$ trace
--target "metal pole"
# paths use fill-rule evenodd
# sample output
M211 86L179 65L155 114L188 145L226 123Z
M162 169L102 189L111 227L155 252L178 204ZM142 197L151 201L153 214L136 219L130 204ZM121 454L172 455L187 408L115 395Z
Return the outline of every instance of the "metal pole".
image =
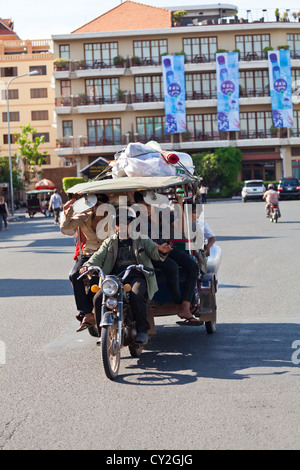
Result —
M11 214L14 215L14 207L13 186L13 179L12 168L11 147L11 141L10 126L9 105L9 86L11 82L14 78L8 81L6 93L7 103L7 116L8 134L9 154L9 160L10 180L10 194L11 210Z
M34 71L14 77L12 77L9 81L7 85L6 91L7 107L7 115L8 133L9 155L9 159L10 181L10 188L11 210L11 214L14 215L14 206L13 185L13 177L12 168L11 147L11 141L10 126L9 105L9 87L10 83L14 80L22 77L34 75L39 74L39 70L34 70Z

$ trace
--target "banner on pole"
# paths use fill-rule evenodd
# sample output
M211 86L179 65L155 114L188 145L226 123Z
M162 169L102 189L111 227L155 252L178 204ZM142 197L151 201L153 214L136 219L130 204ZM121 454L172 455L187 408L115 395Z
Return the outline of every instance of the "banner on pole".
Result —
M165 116L166 128L166 133L179 133L187 131L186 122L185 91L184 57L184 55L168 55L163 57L162 62L162 70L164 89Z
M273 122L275 127L293 127L293 112L292 99L291 76L291 67L290 50L278 50L276 51L268 51L269 78L271 102Z
M237 51L232 53L216 53L216 67L217 89L217 105L218 127L219 131L240 131L239 110L239 76L238 55Z

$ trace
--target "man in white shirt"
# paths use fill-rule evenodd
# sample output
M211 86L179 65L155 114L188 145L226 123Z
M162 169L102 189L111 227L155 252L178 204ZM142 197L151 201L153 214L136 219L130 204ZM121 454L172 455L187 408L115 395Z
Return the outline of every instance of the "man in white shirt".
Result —
M54 189L54 190L49 202L49 211L52 211L53 209L54 215L54 223L55 225L59 225L59 219L62 202L61 196L57 193L57 189Z

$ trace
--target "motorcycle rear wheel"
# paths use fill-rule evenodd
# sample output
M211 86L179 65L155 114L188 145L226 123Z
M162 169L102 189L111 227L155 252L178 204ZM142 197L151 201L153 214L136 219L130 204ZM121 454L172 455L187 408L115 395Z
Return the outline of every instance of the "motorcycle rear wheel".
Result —
M102 360L104 368L106 375L110 380L114 380L118 374L120 363L121 353L120 355L120 350L117 344L117 322L115 322L111 325L103 326L101 329L101 336L102 356Z

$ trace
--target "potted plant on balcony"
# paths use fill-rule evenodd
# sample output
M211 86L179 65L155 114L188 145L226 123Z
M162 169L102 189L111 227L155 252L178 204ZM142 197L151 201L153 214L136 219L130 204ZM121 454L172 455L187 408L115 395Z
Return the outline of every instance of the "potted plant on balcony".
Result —
M85 68L85 61L81 59L82 60L78 60L76 63L76 65L77 69L82 70L86 69Z
M179 10L175 12L174 12L172 16L174 26L180 26L180 23L182 19L187 13L185 10Z
M57 71L64 71L69 70L70 60L68 59L59 58L54 60L54 70Z
M265 58L268 58L268 51L272 51L273 49L273 47L271 46L266 46L264 49Z
M127 92L127 90L123 90L119 89L117 93L117 99L118 103L125 103L125 96Z
M113 61L115 66L121 68L119 67L124 67L124 58L122 56L118 55L113 58Z
M131 59L131 65L134 66L138 66L141 64L141 60L140 57L136 56L132 56Z
M276 21L279 22L280 16L279 9L277 8L276 7L275 12Z
M78 105L84 105L88 104L88 95L84 93L80 93L79 95L78 93Z

